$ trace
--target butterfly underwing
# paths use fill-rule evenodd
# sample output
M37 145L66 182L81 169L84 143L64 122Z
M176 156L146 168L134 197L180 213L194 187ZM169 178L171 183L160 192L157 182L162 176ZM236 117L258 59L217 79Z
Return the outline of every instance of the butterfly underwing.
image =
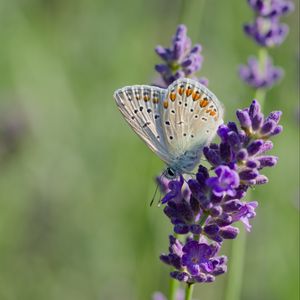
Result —
M165 175L170 178L174 178L181 174L190 173L199 161L204 147L210 143L216 133L218 126L223 123L223 107L216 97L208 88L196 81L191 79L184 78L176 80L166 90L155 86L141 85L127 86L114 92L114 97L118 107L125 119L133 129L155 154L159 156L168 166Z

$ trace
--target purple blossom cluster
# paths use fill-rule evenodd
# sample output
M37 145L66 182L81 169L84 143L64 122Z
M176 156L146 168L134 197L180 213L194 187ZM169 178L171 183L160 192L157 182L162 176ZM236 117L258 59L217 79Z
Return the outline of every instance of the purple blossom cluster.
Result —
M251 23L245 24L244 29L245 33L255 41L260 47L272 47L281 45L288 33L289 29L287 25L280 23L280 18L292 11L294 8L293 2L286 0L248 0L248 3L255 13L255 20ZM239 73L240 76L247 84L256 89L265 89L270 88L278 82L283 76L283 69L274 66L271 58L266 53L265 57L261 58L252 57L248 59L247 65L240 66Z
M280 45L284 40L288 32L288 25L280 23L280 17L290 12L294 9L294 5L291 1L283 0L248 0L249 5L253 9L256 14L256 19L251 23L245 24L244 29L245 33L248 35L261 46L266 47L271 47Z
M270 88L282 78L284 73L283 69L279 67L275 67L270 56L267 57L264 62L263 61L261 66L257 58L252 56L248 60L247 65L241 65L239 69L239 75L248 85L253 87L257 89L266 89Z
M200 70L202 66L203 58L201 54L202 48L200 44L192 45L191 39L187 35L187 29L185 25L179 25L174 36L173 35L172 44L169 48L165 48L161 46L157 46L155 49L156 53L160 56L164 63L155 65L155 69L161 75L160 85L163 87L167 87L174 81L179 78L189 77L193 79L198 80L203 84L207 85L208 83L207 79L203 78L197 79L195 73Z
M220 126L217 132L220 139L220 144L212 144L204 148L203 153L210 167L199 166L197 174L186 182L182 176L176 180L170 181L164 178L160 181L162 190L165 194L161 202L165 204L164 212L171 221L175 235L170 235L169 253L160 255L161 260L176 269L170 273L171 277L190 284L198 282L214 282L215 277L226 272L227 257L223 256L217 256L222 244L225 239L235 239L239 233L239 229L233 225L239 221L243 223L246 230L250 232L251 226L249 220L255 217L255 210L259 204L255 201L247 202L243 200L249 187L268 183L268 178L260 172L266 167L274 167L277 163L278 158L267 153L273 146L270 138L282 132L282 126L278 124L282 113L278 111L271 112L265 119L258 103L255 99L248 108L237 110L236 114L239 121L239 125L233 122ZM186 234L185 243L174 236Z

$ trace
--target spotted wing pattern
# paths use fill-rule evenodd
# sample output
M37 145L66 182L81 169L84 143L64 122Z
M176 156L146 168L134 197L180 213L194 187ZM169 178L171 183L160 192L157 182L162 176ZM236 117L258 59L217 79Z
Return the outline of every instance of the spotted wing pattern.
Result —
M222 122L223 110L222 106L214 94L210 92L207 88L198 82L193 80L184 78L176 81L169 86L167 90L152 86L140 85L125 87L116 91L114 97L121 112L134 131L138 134L155 153L170 166L175 166L183 171L192 170L199 158L203 147L211 141L215 134L218 127ZM188 165L184 162L188 153L196 152L195 159L190 160Z
M209 91L206 87L196 81L188 79L180 79L171 84L168 89L168 93L163 103L162 117L164 133L164 140L169 153L176 157L183 155L187 151L197 149L202 152L203 147L209 143L213 138L219 125L222 124L223 110L222 106L215 95Z
M168 164L170 164L172 159L166 148L162 127L161 116L161 106L167 94L167 90L153 86L141 85L137 85L133 86L128 86L118 90L113 94L118 107L126 120L132 128L149 147L153 151L164 161Z

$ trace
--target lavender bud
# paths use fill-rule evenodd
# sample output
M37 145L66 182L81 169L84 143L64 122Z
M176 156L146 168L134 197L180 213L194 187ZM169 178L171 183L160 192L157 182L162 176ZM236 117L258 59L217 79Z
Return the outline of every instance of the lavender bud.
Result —
M217 217L221 215L223 211L222 207L220 206L216 206L212 207L210 211L210 215L213 217Z
M209 235L216 235L219 231L219 226L215 224L209 224L211 225L206 225L204 228L204 232Z
M184 272L174 271L170 273L170 276L175 279L176 279L181 282L186 282L188 281L190 277L189 274L188 274Z
M272 120L276 122L277 123L279 122L281 117L282 113L281 111L273 111L273 113L272 111L266 119L268 122L268 120Z
M255 183L253 184L260 185L268 183L268 178L266 176L262 175L258 175L255 179Z
M260 167L260 162L258 160L250 159L249 159L246 164L247 167L250 168L255 169Z
M239 174L241 180L247 181L255 179L258 175L259 174L257 170L253 169L246 169L242 171Z
M252 127L254 131L259 130L263 123L264 119L264 117L262 113L259 113L255 115L252 119Z
M248 153L251 157L252 156L256 154L260 151L262 146L264 143L264 141L262 140L256 140L252 142L247 148Z
M230 146L234 148L238 146L240 142L240 140L238 134L234 132L229 132L228 137L228 142L230 145Z
M260 168L268 167L272 167L276 165L278 160L278 157L274 156L262 156L256 159L260 162Z
M248 153L245 149L241 149L241 151L240 149L236 155L237 160L240 161L245 161L248 157Z
M157 46L155 49L155 51L163 60L167 60L168 58L167 52L166 49L161 46Z
M227 214L223 213L220 217L216 219L216 223L221 227L229 225L232 223L232 217Z
M159 257L162 262L166 264L170 265L170 262L169 255L161 254L160 257Z
M235 239L239 233L239 229L235 227L231 226L229 226L221 228L219 234L225 239Z
M231 200L226 202L222 205L223 210L226 212L231 212L236 211L240 209L242 205L241 201L237 199L233 199L235 200Z
M275 128L277 124L276 123L274 120L267 120L263 125L260 131L261 135L266 136L264 135L269 135Z
M215 280L215 276L214 276L210 274L208 274L207 277L206 282L209 283L216 281Z
M156 66L155 64L155 70L160 73L164 73L168 71L168 67L165 65L161 64L157 64Z
M249 115L252 120L256 115L260 113L260 105L258 101L254 99L251 104L249 108Z
M192 225L191 225L190 229L191 233L198 235L201 233L202 229L202 227L198 224L194 224Z
M203 153L208 161L213 165L215 166L220 164L221 163L219 155L215 152L217 151L212 150L207 147L206 146L203 150Z
M215 276L217 276L223 274L227 272L227 267L226 265L222 265L218 267L211 273Z
M278 125L273 131L271 134L273 136L280 134L283 130L283 127L280 125Z
M200 273L200 274L194 277L196 281L196 282L203 283L201 282L206 282L207 278L206 274L202 273Z
M272 141L268 140L264 142L264 143L261 147L258 153L256 154L262 154L266 152L271 150L273 148L273 144Z
M240 123L242 128L245 129L247 129L251 127L251 120L249 115L247 111L243 110L239 110L241 109L237 110L236 114L238 119Z
M176 224L174 227L174 232L178 234L187 234L189 231L189 226L185 224L181 224L183 223L179 224Z

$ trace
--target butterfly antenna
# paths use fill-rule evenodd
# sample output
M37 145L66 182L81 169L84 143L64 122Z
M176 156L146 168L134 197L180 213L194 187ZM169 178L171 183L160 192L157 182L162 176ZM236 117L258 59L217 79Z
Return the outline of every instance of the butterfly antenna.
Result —
M150 203L150 207L151 207L156 197L157 191L158 191L159 183L157 183L155 191Z
M157 205L157 207L160 207L161 203L162 205L161 199L162 201L162 197L161 188L160 190L160 194L159 199Z

